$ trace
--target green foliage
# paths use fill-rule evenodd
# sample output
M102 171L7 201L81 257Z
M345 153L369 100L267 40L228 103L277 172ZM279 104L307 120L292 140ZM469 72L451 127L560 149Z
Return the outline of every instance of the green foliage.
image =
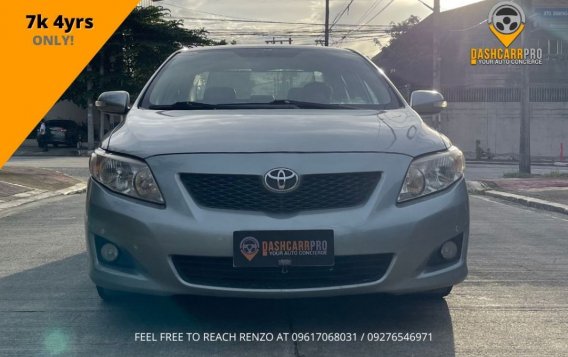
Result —
M225 41L215 42L207 37L208 33L205 29L190 30L183 27L183 21L169 18L169 10L161 7L152 6L148 7L138 7L130 14L68 89L61 98L70 100L79 105L85 107L89 98L94 98L103 91L119 89L129 91L133 97L139 93L145 83L164 60L173 52L183 47L207 46L226 43ZM92 81L92 88L88 89L88 82Z
M398 23L390 22L391 28L387 31L391 37L389 44L390 45L404 34L406 33L413 27L420 22L420 17L412 15L403 21Z
M388 31L391 37L389 44L382 48L380 53L373 58L373 61L386 72L400 90L406 92L405 88L419 88L430 85L432 81L432 34L429 18L425 23L421 23L420 29L415 31L415 27L421 20L416 16L412 15L404 21L397 23L391 23L391 27Z

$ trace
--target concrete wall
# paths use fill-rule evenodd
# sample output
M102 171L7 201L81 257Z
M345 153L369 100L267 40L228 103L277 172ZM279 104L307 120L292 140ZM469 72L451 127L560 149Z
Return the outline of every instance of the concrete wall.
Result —
M520 103L488 103L484 102L472 103L463 103L451 102L449 107L442 115L440 127L440 131L447 135L450 139L466 153L467 157L474 158L476 149L475 144L476 140L480 140L482 149L489 149L500 158L517 158L519 149L520 123ZM568 156L568 103L543 103L537 102L531 104L531 156L538 158L558 159L560 154L560 144L564 142L565 152L565 157Z

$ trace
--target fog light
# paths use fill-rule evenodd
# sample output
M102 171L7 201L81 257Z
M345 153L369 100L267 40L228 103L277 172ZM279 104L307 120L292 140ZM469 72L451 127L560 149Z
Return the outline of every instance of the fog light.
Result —
M440 253L443 258L447 260L451 260L451 259L455 258L458 252L458 248L455 242L451 241L447 241L441 246Z
M115 245L110 243L105 243L101 248L100 253L102 258L107 262L111 262L115 261L118 257L119 253L118 249Z

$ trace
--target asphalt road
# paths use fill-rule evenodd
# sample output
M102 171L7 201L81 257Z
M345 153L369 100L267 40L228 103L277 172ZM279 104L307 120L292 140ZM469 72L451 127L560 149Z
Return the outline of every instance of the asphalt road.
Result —
M471 198L472 232L469 255L470 275L446 300L435 301L369 296L323 299L283 300L261 300L194 298L143 298L110 305L100 301L87 275L87 262L83 239L84 194L39 202L5 213L0 219L0 356L88 356L92 355L149 356L173 355L210 356L450 356L458 355L493 356L568 356L568 221L566 217L477 197ZM423 332L432 334L432 342L302 342L284 341L260 342L136 342L136 332L152 332L159 341L161 332L256 332L278 334L312 332L339 332L363 334L378 332Z

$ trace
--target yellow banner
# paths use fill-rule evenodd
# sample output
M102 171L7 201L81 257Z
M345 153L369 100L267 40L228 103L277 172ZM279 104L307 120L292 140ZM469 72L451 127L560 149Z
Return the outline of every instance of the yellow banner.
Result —
M45 115L137 4L139 0L105 0L89 1L67 0L21 0L6 2L0 15L2 34L2 53L0 57L1 84L0 145L0 169L37 124Z

